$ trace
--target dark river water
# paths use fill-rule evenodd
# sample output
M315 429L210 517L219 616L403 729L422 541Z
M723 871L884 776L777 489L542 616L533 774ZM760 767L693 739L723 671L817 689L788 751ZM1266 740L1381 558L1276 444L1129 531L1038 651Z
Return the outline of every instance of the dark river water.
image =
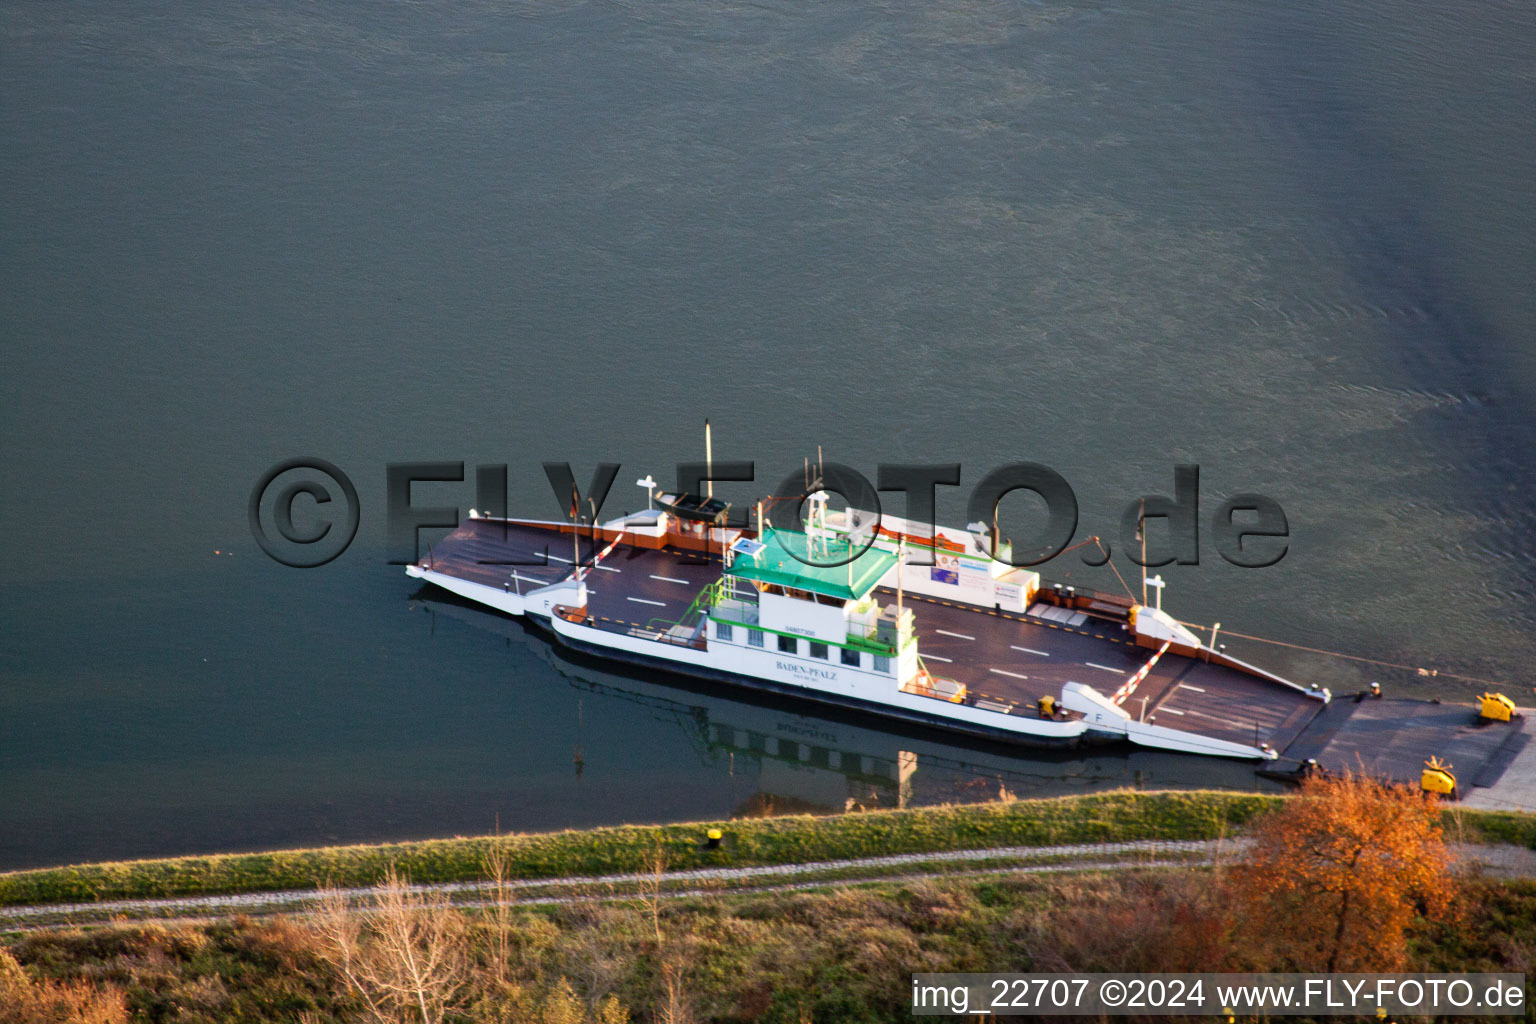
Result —
M475 505L474 465L507 463L513 513L558 514L539 462L623 463L607 513L645 501L633 480L702 456L702 421L713 420L716 458L756 460L759 483L720 488L744 503L818 451L873 476L879 462L962 462L964 487L941 491L941 518L959 525L970 484L1004 462L1037 460L1065 475L1082 505L1078 537L1103 533L1134 587L1117 525L1128 501L1170 491L1176 463L1201 465L1201 564L1163 568L1168 610L1191 622L1440 672L1429 676L1231 638L1234 652L1304 680L1466 701L1491 680L1527 704L1536 656L1536 459L1536 7L1524 2L1034 3L1012 0L841 3L512 0L414 3L132 4L14 0L0 19L0 867L156 854L1040 794L1122 785L1257 785L1248 765L1115 751L1043 759L567 661L522 627L425 592L386 559L385 465L406 460L466 461L470 481L416 485L416 504ZM247 525L246 497L268 466L299 454L328 458L357 481L362 525L349 551L321 569L288 569L261 554ZM1292 525L1288 555L1271 569L1237 569L1216 555L1207 516L1226 495L1247 490L1279 500ZM1044 567L1054 579L1118 591L1114 576L1069 554ZM1022 499L1004 510L1021 531L1034 513Z

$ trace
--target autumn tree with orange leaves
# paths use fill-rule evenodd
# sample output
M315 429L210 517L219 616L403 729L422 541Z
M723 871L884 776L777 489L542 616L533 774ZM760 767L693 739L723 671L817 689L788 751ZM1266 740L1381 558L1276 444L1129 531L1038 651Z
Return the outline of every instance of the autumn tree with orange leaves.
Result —
M1453 883L1449 871L1450 855L1442 836L1438 799L1402 786L1384 784L1348 772L1341 777L1313 776L1304 782L1299 793L1257 825L1249 855L1231 878L1257 944L1264 945L1272 969L1356 972L1399 970L1407 960L1407 931L1418 913L1442 917L1452 908Z

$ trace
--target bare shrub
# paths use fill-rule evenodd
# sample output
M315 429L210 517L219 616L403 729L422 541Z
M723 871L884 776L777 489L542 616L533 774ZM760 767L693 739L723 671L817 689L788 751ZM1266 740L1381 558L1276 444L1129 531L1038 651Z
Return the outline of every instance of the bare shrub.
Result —
M667 864L665 852L658 845L645 855L639 890L641 903L650 921L655 944L658 987L657 1001L652 1018L660 1024L692 1024L695 1018L685 976L685 965L688 959L684 942L670 940L663 926L661 913Z
M562 978L547 994L541 1005L537 1024L586 1024L586 1017L582 1004L566 980Z
M660 911L667 861L664 851L659 847L655 847L644 856L644 868L640 882L640 899L651 920L656 944L659 950L664 940L660 917Z
M7 1024L127 1024L128 1014L123 995L115 990L104 990L82 982L58 982L32 979L18 961L6 950L0 948L0 1020Z
M1111 877L1058 877L1051 882L1051 905L1039 912L1019 915L1020 943L1027 952L1032 970L1075 971L1166 971L1215 970L1227 958L1234 921L1222 876L1219 872L1181 871L1173 872L1137 872Z
M596 1013L621 984L628 968L627 951L610 937L608 930L615 920L614 912L599 906L577 906L567 912L560 960L565 970L584 994L588 1004Z
M316 925L321 938L320 955L334 970L374 1024L441 1024L447 1011L457 1007L468 973L468 953L461 918L440 894L417 894L392 867L374 889L368 904L355 910L348 906L345 895L334 887L324 891Z
M508 882L509 873L506 852L498 841L493 841L486 853L483 863L486 876L492 884L492 902L489 916L491 925L493 968L498 981L507 983L512 941L512 912L515 896Z
M692 1024L694 1018L682 966L676 957L667 957L662 960L660 971L660 998L655 1010L655 1018L658 1024Z

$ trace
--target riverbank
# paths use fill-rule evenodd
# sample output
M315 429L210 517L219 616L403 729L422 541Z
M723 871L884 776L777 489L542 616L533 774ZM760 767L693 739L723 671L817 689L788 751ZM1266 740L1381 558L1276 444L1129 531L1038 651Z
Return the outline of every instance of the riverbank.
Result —
M68 1017L95 1024L153 1021L341 1024L405 998L422 1020L509 1024L802 1024L806 1021L879 1022L908 1017L912 973L939 971L1436 970L1525 972L1536 933L1536 817L1437 807L1408 792L1360 780L1316 778L1293 798L1205 792L1117 793L1063 799L722 823L719 848L709 845L709 823L87 866L0 876L11 905L0 910L0 1005L29 1007L17 1021L44 1024ZM25 893L215 887L228 894L14 904ZM1338 893L1295 900L1286 894L1333 877L1340 856L1352 866ZM234 891L309 874L330 885Z
M1122 842L991 848L772 865L699 868L675 871L657 860L644 872L550 878L492 879L424 884L402 881L402 891L413 898L440 899L459 910L472 911L510 900L522 908L613 904L811 890L888 883L912 883L1004 874L1013 877L1042 874L1139 871L1183 867L1227 868L1242 861L1252 843L1240 837L1205 840L1141 840ZM194 922L279 914L310 916L335 897L354 909L366 909L377 897L376 885L195 896L100 900L92 902L0 906L0 935L139 921ZM1536 880L1536 850L1504 844L1455 843L1449 846L1456 871L1464 876L1498 880Z
M322 885L371 886L391 868L418 884L483 881L488 857L498 851L506 878L526 880L636 873L663 862L669 871L803 864L906 854L1147 841L1197 841L1229 838L1285 797L1210 791L1152 792L1120 791L1085 796L813 817L807 816L478 837L80 865L0 874L0 905L15 906L310 890ZM1447 839L1469 843L1501 843L1536 849L1536 816L1449 806L1443 814ZM710 828L723 833L718 849L706 841Z
M453 932L473 962L459 1020L501 1024L659 1024L664 1021L795 1024L807 1021L867 1024L910 1019L910 984L913 971L1154 971L1250 969L1271 964L1257 953L1254 922L1225 919L1210 867L1181 866L1039 874L1002 871L979 877L939 877L765 892L684 896L672 900L495 906L480 912L453 911ZM292 917L237 917L212 922L126 923L35 931L0 943L0 987L8 953L32 976L120 1000L121 1012L89 1018L102 1024L173 1020L210 1024L339 1024L356 1019L358 1005L325 956L324 940L313 927ZM1523 971L1522 951L1536 945L1536 881L1483 880L1469 883L1456 927L1425 923L1416 929L1409 970Z

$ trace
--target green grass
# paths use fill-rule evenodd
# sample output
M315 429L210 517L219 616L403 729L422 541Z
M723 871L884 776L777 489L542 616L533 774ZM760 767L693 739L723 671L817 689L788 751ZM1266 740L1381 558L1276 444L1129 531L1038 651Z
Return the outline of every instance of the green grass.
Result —
M391 864L415 882L471 881L485 878L484 857L494 844L504 850L509 877L529 879L642 871L659 851L668 870L795 863L948 850L1157 839L1207 839L1230 835L1284 798L1274 796L1205 791L1157 792L1120 791L1076 797L814 817L808 816L656 826L627 826L578 831L161 859L43 869L0 874L0 906L304 889L330 883L346 886L373 884ZM1448 835L1474 841L1514 842L1536 847L1536 816L1462 810L1448 812ZM727 834L724 850L703 849L704 832L715 824ZM1459 818L1460 831L1450 822L1452 813Z
M1518 812L1465 809L1453 806L1442 815L1447 840L1480 843L1502 843L1536 849L1536 815Z

